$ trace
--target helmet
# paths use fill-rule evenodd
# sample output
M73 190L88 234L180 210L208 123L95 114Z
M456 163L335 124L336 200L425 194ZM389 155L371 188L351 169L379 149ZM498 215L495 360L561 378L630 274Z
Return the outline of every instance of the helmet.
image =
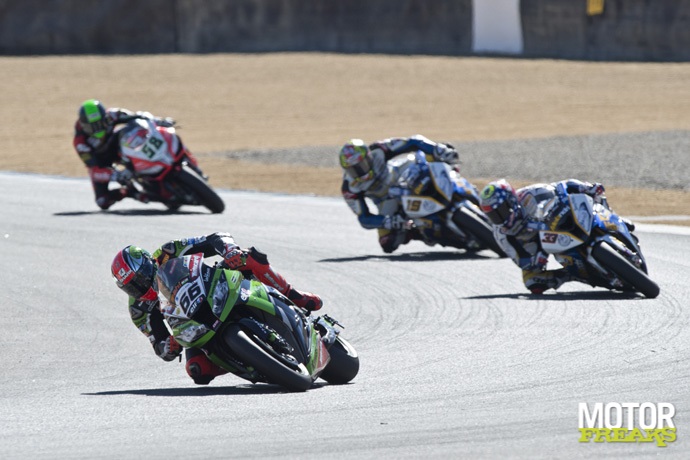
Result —
M101 102L95 99L89 99L82 104L79 111L79 122L84 132L90 136L101 139L105 136L108 128L108 122L105 109Z
M482 190L480 197L482 210L493 224L507 228L512 228L518 221L523 219L523 211L518 199L516 192L510 184L503 179L491 182Z
M149 252L138 247L130 245L118 252L111 265L111 271L112 275L115 279L117 286L130 296L138 299L153 300L157 298L157 293L154 287L154 279L157 270L156 265Z
M341 149L339 155L340 165L353 180L353 182L358 183L365 182L373 179L375 175L373 166L373 162L368 148L361 139L350 139Z

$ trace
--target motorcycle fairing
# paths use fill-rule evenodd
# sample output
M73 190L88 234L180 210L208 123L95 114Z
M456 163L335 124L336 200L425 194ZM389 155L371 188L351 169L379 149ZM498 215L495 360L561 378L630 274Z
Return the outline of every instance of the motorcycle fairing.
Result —
M267 292L263 284L255 280L246 280L246 279L241 282L240 286L238 304L247 305L256 308L274 316L276 315L276 309L273 303L269 299Z
M465 177L460 176L457 172L453 171L451 174L455 187L454 193L462 197L469 200L473 203L479 203L479 193L475 186L468 181Z
M583 194L570 194L566 200L561 200L561 206L553 205L550 201L548 207L544 209L544 213L553 212L558 212L551 221L548 229L539 230L542 249L548 253L560 253L583 244L589 237L594 219L592 198ZM573 224L568 220L572 216Z
M447 201L451 201L455 187L455 183L451 178L449 172L450 169L446 163L437 162L433 162L428 164L430 174L432 178L434 185L437 190Z
M154 176L171 167L175 160L175 153L179 147L177 138L164 128L158 129L153 121L146 119L138 118L133 120L119 132L120 138L120 149L124 161L131 163L138 174Z
M236 305L245 305L269 314L263 317L263 321L268 326L274 328L279 334L282 328L289 330L292 334L280 334L294 348L294 352L304 361L307 370L315 380L328 363L330 359L330 355L321 340L320 334L312 324L304 321L289 305L286 298L275 289L254 280L244 280L240 289L240 295ZM265 335L265 331L259 330L253 325L246 323L251 319L243 318L240 323L257 335L264 341L269 340Z
M161 300L161 310L173 330L173 334L180 344L186 347L201 347L214 336L222 322L226 320L232 309L239 294L238 287L242 279L241 272L229 270L214 270L203 264L203 254L194 254L170 259L159 267L157 275ZM210 299L211 310L217 321L202 321L195 315ZM208 292L213 293L208 300Z
M601 203L595 203L589 195L572 193L561 197L559 201L561 205L550 203L546 213L555 214L548 229L539 229L540 243L544 251L551 254L572 274L582 279L589 280L604 287L622 288L623 284L616 276L597 262L591 254L592 248L598 244L606 243L622 254L637 267L646 272L646 263L634 238L621 218Z
M421 218L440 211L444 209L445 205L430 197L426 196L406 195L400 197L404 212L411 218L414 219Z

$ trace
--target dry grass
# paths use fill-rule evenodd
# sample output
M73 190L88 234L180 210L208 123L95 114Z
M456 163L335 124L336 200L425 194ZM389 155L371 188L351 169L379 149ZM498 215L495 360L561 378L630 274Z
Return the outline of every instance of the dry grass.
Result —
M340 172L334 169L300 168L277 165L261 166L202 155L231 149L293 147L309 145L337 145L354 136L372 140L396 135L424 134L433 139L488 140L544 137L548 136L678 129L690 127L690 64L636 63L596 63L536 60L282 53L278 54L36 57L0 57L0 91L3 95L0 131L0 169L80 176L85 173L70 144L78 105L85 99L98 96L105 104L177 117L183 127L181 134L190 148L200 156L216 187L331 195L339 194ZM610 201L624 214L690 214L688 194L677 192L644 192L625 190L609 190Z

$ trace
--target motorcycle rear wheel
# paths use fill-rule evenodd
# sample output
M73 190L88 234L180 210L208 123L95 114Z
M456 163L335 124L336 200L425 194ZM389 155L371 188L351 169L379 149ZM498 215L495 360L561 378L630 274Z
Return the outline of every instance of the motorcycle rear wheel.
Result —
M180 171L178 172L176 177L179 181L181 183L195 195L201 204L215 214L224 212L225 204L215 191L197 174L192 169L185 165L184 165Z
M299 369L293 369L287 366L272 356L249 335L243 331L238 324L231 324L225 332L223 338L232 351L245 365L253 367L271 383L279 384L291 391L299 392L303 392L309 389L312 385L312 381L311 377L307 372L305 367L303 371Z
M460 208L453 216L453 220L461 229L466 229L482 243L501 257L508 257L496 241L494 236L492 227L471 211L466 208Z
M351 381L358 374L359 368L359 359L356 350L344 339L338 336L335 341L328 350L331 358L329 363L319 377L332 384L345 384Z
M602 243L595 246L592 250L592 255L595 260L614 273L622 280L644 295L649 298L656 298L660 292L659 286L644 273L633 265L613 248L608 244Z

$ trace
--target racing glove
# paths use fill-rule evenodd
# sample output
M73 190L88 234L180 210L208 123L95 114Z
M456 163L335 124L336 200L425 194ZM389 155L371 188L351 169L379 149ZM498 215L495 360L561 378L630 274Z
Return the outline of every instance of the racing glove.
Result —
M246 264L246 253L234 242L234 238L228 233L217 232L208 236L209 243L211 243L216 253L222 257L228 268L235 269Z
M159 342L154 346L155 351L158 356L165 361L171 361L180 356L183 350L182 346L177 342L173 336L170 336L165 339Z
M227 251L223 256L223 260L225 265L229 268L235 270L245 266L246 264L247 254L242 250L237 246Z
M595 183L588 186L590 187L583 191L594 199L595 203L602 203L605 199L605 189L603 185L599 183Z
M175 257L178 252L181 248L178 248L176 241L172 240L164 244L152 254L153 257L156 261L159 266L166 262L170 257Z
M155 117L154 120L157 125L163 127L174 127L176 124L176 120L170 117L160 118L162 117Z
M438 143L434 148L433 156L437 161L441 161L446 163L452 165L459 163L459 156L457 152L452 145L448 144L444 144Z
M128 169L115 169L111 176L111 180L119 183L125 186L133 177L132 172Z

